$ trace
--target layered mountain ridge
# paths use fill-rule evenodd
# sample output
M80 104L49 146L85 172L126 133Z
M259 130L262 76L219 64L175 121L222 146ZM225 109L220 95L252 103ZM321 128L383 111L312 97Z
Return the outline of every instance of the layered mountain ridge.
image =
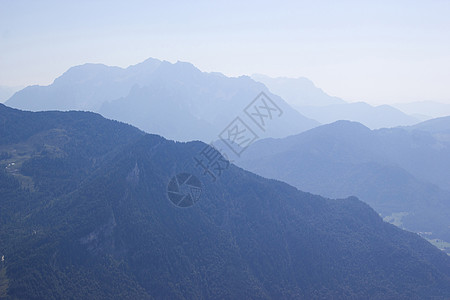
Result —
M386 218L402 228L426 234L426 238L450 241L450 224L448 219L450 198L450 179L448 169L450 162L449 126L448 117L424 122L414 126L399 128L372 130L358 123L346 121L340 121L332 124L320 126L309 131L282 139L265 139L252 144L236 162L241 166L260 175L284 181L303 190L333 198L354 195L370 205Z

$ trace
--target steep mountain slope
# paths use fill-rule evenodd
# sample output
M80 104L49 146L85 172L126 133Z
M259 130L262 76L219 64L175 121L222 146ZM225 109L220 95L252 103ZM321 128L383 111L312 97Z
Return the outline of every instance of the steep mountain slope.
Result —
M348 103L337 97L330 96L321 89L316 87L311 81L305 78L273 78L262 75L253 75L252 78L257 81L264 83L273 93L279 95L302 114L308 117L316 120L323 124L331 123L340 120L347 120L361 123L372 129L385 128L412 125L418 123L420 119L406 114L396 108L387 105L373 106L363 102L352 103Z
M267 177L282 180L304 190L330 197L343 197L355 195L375 208L378 212L392 220L398 225L417 232L431 232L431 237L436 237L450 241L450 222L448 218L450 214L450 192L438 187L438 181L434 182L432 178L447 178L446 167L450 161L449 145L436 140L429 132L410 129L388 129L373 131L358 123L342 121L322 126L301 134L283 139L266 139L255 143L247 149L238 164L249 170Z
M219 73L208 73L202 72L189 63L178 62L174 64L154 59L149 59L141 63L124 69L97 64L87 64L70 69L48 86L32 86L19 91L7 101L7 105L17 108L31 110L86 110L103 113L104 116L128 123L148 132L160 134L176 140L192 140L197 139L209 142L214 139L237 117L245 118L244 110L261 92L265 92L270 99L280 109L268 111L274 114L267 117L270 124L261 131L257 126L253 129L259 137L281 137L304 131L320 124L316 121L304 117L279 97L270 93L264 85L256 82L248 77L229 78ZM247 118L246 124L252 127L253 121ZM258 107L261 114L266 114L265 108ZM269 107L275 107L268 102Z
M450 293L450 258L416 235L406 232L386 223L367 205L354 198L331 200L301 192L283 183L265 179L231 165L217 181L212 181L191 160L206 146L200 142L176 143L155 135L147 135L129 126L104 119L92 113L70 112L27 113L0 106L2 165L0 176L1 213L0 224L0 255L5 257L0 268L0 289L11 298L27 299L34 298L56 299L65 298L133 299L252 298L348 298L445 299ZM201 180L203 192L199 202L188 208L177 208L167 199L166 188L172 176L182 172L192 173ZM11 166L13 160L21 163Z

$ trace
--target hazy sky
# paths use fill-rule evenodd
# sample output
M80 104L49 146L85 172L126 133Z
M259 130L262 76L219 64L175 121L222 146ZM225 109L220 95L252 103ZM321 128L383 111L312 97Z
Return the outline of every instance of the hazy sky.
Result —
M96 62L125 67L142 61L149 57L172 61L189 61L204 71L218 71L230 76L258 73L274 76L307 77L328 93L352 101L360 100L372 103L384 103L432 100L450 103L450 1L245 1L120 1L0 1L0 85L12 86L38 84L47 85L71 66L91 62Z

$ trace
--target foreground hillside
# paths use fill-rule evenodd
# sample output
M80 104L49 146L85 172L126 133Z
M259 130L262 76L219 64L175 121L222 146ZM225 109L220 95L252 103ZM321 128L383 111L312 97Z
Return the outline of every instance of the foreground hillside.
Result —
M240 299L318 298L353 299L446 299L450 294L450 258L418 236L386 223L368 206L355 198L332 200L302 192L284 183L265 179L231 165L215 181L196 166L193 160L206 146L201 142L177 143L158 136L145 134L130 126L105 119L96 114L77 112L23 112L0 105L0 202L0 256L4 256L0 271L0 295L12 299L203 299L229 298ZM202 195L195 205L184 208L175 207L165 194L172 176L183 172L193 174L201 181Z

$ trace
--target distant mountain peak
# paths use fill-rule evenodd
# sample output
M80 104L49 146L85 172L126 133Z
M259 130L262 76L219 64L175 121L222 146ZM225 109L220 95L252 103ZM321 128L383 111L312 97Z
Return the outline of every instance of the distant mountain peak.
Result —
M140 63L137 64L154 64L161 63L162 61L158 59L150 57L148 58L142 62Z
M96 78L104 76L108 73L115 72L122 70L120 67L111 67L104 64L98 63L85 63L85 64L74 66L70 68L60 76L55 79L53 83L55 84L64 83L68 83L72 84L74 80L75 81L85 81L92 80Z
M347 129L354 128L362 129L366 131L372 131L368 127L360 123L355 121L345 120L339 120L337 121L323 126L325 126L339 128L343 128Z
M202 73L203 72L191 63L190 62L178 61L174 64L173 65L174 67L179 70L180 69L187 71L198 72L198 73Z
M146 70L150 69L153 70L157 68L158 66L162 64L162 61L157 59L153 58L150 57L144 61L136 64L135 65L131 65L126 68L129 71L138 70L136 69L142 70Z

